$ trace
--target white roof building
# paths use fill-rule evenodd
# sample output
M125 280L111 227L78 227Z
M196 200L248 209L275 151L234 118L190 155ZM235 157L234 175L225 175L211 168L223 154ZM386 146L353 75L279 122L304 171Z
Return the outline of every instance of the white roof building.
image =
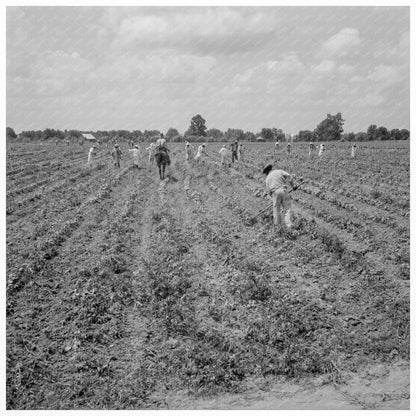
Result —
M86 133L82 133L82 136L87 140L95 141L96 139L92 134Z

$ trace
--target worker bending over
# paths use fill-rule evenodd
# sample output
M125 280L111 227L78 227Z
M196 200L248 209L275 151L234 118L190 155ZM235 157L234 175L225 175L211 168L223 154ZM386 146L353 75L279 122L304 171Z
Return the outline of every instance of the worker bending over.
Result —
M291 228L293 224L292 220L293 218L288 190L289 186L295 191L297 188L291 175L285 171L280 169L273 169L273 164L268 164L263 168L263 172L266 176L266 188L273 201L273 221L275 226L281 228L283 224L282 219L282 212L284 217L284 221L287 228Z

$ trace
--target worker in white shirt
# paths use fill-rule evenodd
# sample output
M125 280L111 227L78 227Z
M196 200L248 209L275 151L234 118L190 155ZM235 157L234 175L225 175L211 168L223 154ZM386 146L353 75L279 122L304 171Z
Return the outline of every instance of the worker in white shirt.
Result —
M137 145L133 145L135 146L131 149L128 151L133 153L133 166L139 168L139 163L140 153L139 146Z
M149 163L153 162L154 160L156 145L155 143L150 143L149 147L145 148L147 149L144 149L148 151L148 159Z
M315 144L311 142L309 144L309 157L312 157L313 152L316 150Z
M230 149L227 149L226 145L223 145L219 152L219 153L221 157L221 165L224 166L229 165L229 161L231 154L229 150Z
M355 158L356 154L356 151L357 147L355 143L354 143L351 148L351 158Z
M201 161L203 161L203 156L206 156L206 147L205 143L201 145L200 145L197 150L197 153L194 159L198 164Z
M238 146L238 158L241 162L245 162L244 161L245 148L242 143L239 143Z
M93 163L94 159L96 146L94 144L90 149L88 153L88 160L87 164L90 168L93 167Z
M292 213L290 199L288 193L289 186L294 190L298 189L292 176L284 170L274 169L272 164L267 164L262 171L266 176L266 188L273 201L273 221L275 226L282 227L282 214L283 214L286 227L291 228L293 224L292 220L293 215Z
M192 149L194 149L194 145L193 147L187 140L185 143L185 159L188 161L192 159Z
M322 143L321 142L319 149L318 157L319 155L319 157L323 156L323 155L325 151L325 145Z

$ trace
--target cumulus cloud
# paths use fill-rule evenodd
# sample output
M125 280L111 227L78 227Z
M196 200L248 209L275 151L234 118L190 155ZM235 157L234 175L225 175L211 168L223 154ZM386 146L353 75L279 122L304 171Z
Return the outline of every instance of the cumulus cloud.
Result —
M324 115L328 112L341 111L348 121L351 111L362 120L371 118L371 112L357 112L357 108L369 108L389 116L394 106L402 121L406 122L409 91L409 33L405 13L400 12L400 20L391 20L391 12L386 11L386 18L373 23L356 8L325 8L313 13L307 8L148 7L46 8L29 8L7 9L7 116L13 126L19 129L19 124L29 128L40 121L58 127L61 122L70 127L88 124L90 128L115 127L116 122L122 128L160 128L163 122L178 128L184 127L178 120L186 124L196 108L212 123L222 128L216 120L222 120L224 126L231 122L252 129L277 122L275 118L284 113L292 122L292 129L307 128L304 116L312 112ZM230 111L217 111L225 105Z
M184 12L183 10L163 15L155 14L148 14L127 16L113 15L111 11L105 18L108 23L113 50L127 49L132 47L151 48L159 47L164 48L183 48L206 52L215 50L217 53L232 52L252 49L263 43L269 42L274 34L276 22L273 15L256 11L249 14L243 14L239 8L189 8Z
M195 79L203 77L212 70L215 65L216 59L210 56L199 56L187 54L173 54L165 52L157 54L141 56L124 54L116 57L116 59L107 61L97 69L97 75L99 80L111 82L115 81L129 83L133 82L152 83L158 83L193 82Z
M292 52L282 56L280 59L276 60L263 62L242 72L237 74L233 77L231 91L235 93L238 92L258 92L263 91L267 93L281 92L296 81L297 77L304 72L305 66L298 57L296 53Z
M358 30L353 28L344 28L324 42L322 46L321 54L325 56L344 56L352 52L357 51L361 44L361 41Z
M85 86L90 81L94 80L94 69L92 64L86 59L82 57L76 52L70 53L62 51L45 51L43 54L39 55L27 70L27 74L23 76L15 74L10 85L9 93L18 95L26 93L33 92L41 96L46 95L60 94L64 93L69 94L81 86Z
M314 65L312 66L311 70L316 73L321 74L326 74L332 72L336 68L336 64L334 61L330 60L324 60L319 63L320 64Z
M347 64L341 64L337 69L340 74L343 75L349 75L353 74L357 70L355 66Z
M376 67L368 74L367 79L374 84L377 85L379 90L387 88L401 81L402 78L400 72L399 67L389 66L383 64Z

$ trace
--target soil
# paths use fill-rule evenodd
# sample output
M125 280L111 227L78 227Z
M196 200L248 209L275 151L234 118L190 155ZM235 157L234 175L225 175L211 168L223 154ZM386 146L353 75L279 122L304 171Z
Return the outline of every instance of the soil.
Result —
M264 193L264 179L259 170L267 154L271 160L273 144L248 145L248 159L229 168L220 166L215 143L208 159L200 165L186 162L181 144L172 144L172 165L166 179L160 180L156 166L148 164L145 154L140 169L134 168L125 147L121 169L113 167L107 151L101 150L94 168L86 167L87 147L56 151L54 144L9 145L7 165L7 409L410 409L409 342L410 233L408 212L409 182L408 165L402 163L393 170L394 160L408 160L408 143L392 143L384 164L376 164L381 155L370 146L361 148L357 160L335 166L328 159L319 161L309 159L307 144L299 144L298 152L283 161L285 169L305 178L305 185L291 195L296 224L290 232L273 229L270 211L251 220L269 202ZM351 184L353 191L348 194L350 171L366 178L368 189ZM400 209L390 210L386 197L393 194L397 182L404 188L394 201ZM379 190L375 198L369 198L368 191ZM342 143L332 149L342 155ZM375 209L364 201L376 201ZM372 177L371 169L381 171Z

